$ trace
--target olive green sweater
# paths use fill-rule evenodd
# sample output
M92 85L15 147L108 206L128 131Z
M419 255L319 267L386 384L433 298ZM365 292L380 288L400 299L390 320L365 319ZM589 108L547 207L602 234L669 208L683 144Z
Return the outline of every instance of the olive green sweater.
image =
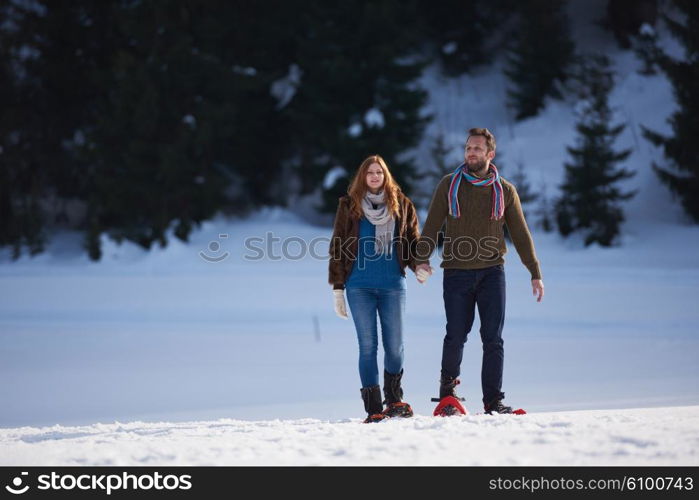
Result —
M448 192L452 174L443 177L435 190L417 248L416 264L429 263L429 259L436 245L438 233L446 219L446 226L443 253L442 268L479 269L504 263L504 256L507 251L503 227L507 224L511 238L523 264L529 269L532 279L541 279L541 274L532 238L523 214L520 201L515 186L501 177L505 203L504 219L490 220L492 201L492 186L475 186L466 181L460 183L458 194L461 217L456 218L449 215Z

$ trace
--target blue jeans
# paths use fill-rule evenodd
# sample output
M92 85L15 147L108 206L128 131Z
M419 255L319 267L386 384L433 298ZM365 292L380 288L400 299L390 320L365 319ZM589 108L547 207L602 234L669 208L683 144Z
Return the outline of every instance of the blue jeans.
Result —
M443 276L443 296L447 321L446 332L443 343L442 364L442 376L457 377L460 373L464 345L473 325L475 309L477 305L481 324L480 333L483 351L481 378L483 401L486 405L497 399L501 399L505 396L501 391L502 386L504 355L504 342L502 337L505 315L506 286L504 268L501 264L487 268L471 270L461 269L445 269Z
M349 306L356 329L359 347L359 370L362 387L374 386L379 384L379 374L377 362L378 345L377 312L381 325L382 341L384 352L384 370L392 374L397 374L401 372L404 358L403 339L403 315L405 307L405 289L359 288L347 288L346 293Z

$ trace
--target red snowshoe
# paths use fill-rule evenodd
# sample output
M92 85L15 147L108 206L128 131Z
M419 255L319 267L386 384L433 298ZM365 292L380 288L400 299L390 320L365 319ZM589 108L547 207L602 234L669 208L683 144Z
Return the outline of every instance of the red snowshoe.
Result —
M456 415L459 416L463 415L467 415L467 410L463 406L458 398L453 396L446 396L441 399L438 404L433 413L434 416L452 416Z

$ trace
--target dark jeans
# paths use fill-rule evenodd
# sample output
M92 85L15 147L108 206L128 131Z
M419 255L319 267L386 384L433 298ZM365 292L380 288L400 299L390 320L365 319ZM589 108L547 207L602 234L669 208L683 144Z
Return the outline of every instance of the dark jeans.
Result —
M447 321L446 332L443 343L442 366L442 376L459 377L464 345L474 322L475 309L477 305L481 324L480 332L483 349L481 378L483 401L486 405L496 399L502 399L505 394L501 392L502 384L504 353L502 331L504 323L506 290L504 269L501 264L487 268L471 270L459 269L445 269L443 283L443 296Z

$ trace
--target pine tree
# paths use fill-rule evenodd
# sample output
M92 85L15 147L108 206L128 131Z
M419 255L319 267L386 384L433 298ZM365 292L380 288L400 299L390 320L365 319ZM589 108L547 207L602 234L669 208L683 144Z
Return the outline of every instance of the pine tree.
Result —
M421 208L428 208L434 189L442 177L453 172L458 165L450 159L454 150L447 145L444 132L440 131L433 139L433 143L430 149L430 156L431 160L420 170L412 174L411 179L411 183L413 186L413 194L412 199L416 205Z
M642 62L644 66L637 71L643 75L648 76L656 74L656 67L660 60L662 55L657 43L657 32L650 24L643 24L640 29L637 37L635 41L635 53Z
M520 161L517 162L517 168L510 176L508 173L508 168L503 159L505 154L501 151L498 151L498 155L495 159L497 162L496 166L500 175L506 180L513 184L517 191L525 218L527 214L528 208L532 203L538 199L538 194L534 192L529 182L525 172L523 163ZM511 241L509 230L506 224L503 229L505 238L509 241Z
M659 65L673 84L675 98L679 108L669 119L673 132L673 136L666 136L644 128L644 136L654 144L662 147L668 164L665 168L653 163L653 168L658 176L680 200L685 211L695 223L699 223L699 142L697 138L699 134L699 88L696 84L699 80L699 3L691 0L673 0L673 4L684 18L681 22L665 16L665 20L674 36L679 39L684 46L686 55L683 60L674 60L666 55L661 56Z
M420 40L416 28L415 5L394 0L372 1L349 0L338 4L312 3L305 8L303 29L296 41L295 63L303 70L302 82L292 100L281 112L290 126L286 135L288 156L295 161L295 173L301 181L300 194L309 194L321 187L323 200L321 211L331 213L335 211L338 197L346 192L347 186L337 181L330 190L322 190L322 181L328 170L339 165L352 174L364 158L372 154L379 154L385 158L394 176L405 192L410 193L410 176L414 170L413 159L403 153L417 145L428 120L421 111L428 95L416 83L426 63L416 56Z
M529 0L519 4L518 22L513 45L509 50L507 67L505 73L509 79L512 87L508 90L509 104L514 110L516 119L520 120L537 115L544 106L544 99L548 96L561 99L561 94L557 86L566 80L568 66L573 61L574 45L569 35L565 0Z
M108 5L82 0L72 2L42 3L36 2L10 2L2 8L3 25L0 29L0 58L3 75L0 92L1 99L0 132L3 165L0 184L0 245L12 245L14 257L18 257L25 245L32 255L43 251L51 227L67 223L64 207L68 201L81 201L83 193L83 165L75 155L76 145L83 140L85 131L96 111L92 105L95 96L104 91L93 76L109 61L105 54L106 41L112 32L112 8ZM82 221L70 221L78 225Z
M440 131L434 138L430 151L431 161L420 171L413 173L411 177L411 181L413 185L414 192L412 199L418 208L428 209L435 189L440 180L446 175L451 174L455 169L457 165L453 160L454 156L454 150L447 145L444 132ZM443 243L446 224L443 224L437 235L437 247L441 250Z
M441 64L442 72L446 75L452 77L466 73L478 66L490 63L501 48L502 41L508 37L509 31L507 23L508 17L518 4L517 0L502 0L495 2L484 0L444 0L437 2L429 0L418 0L418 15L421 20L420 26L424 33L424 38L428 45L433 47Z
M555 214L550 198L547 193L546 184L542 182L542 186L539 199L539 202L535 213L537 226L547 233L553 231L554 227L553 218Z
M206 7L187 0L167 3L150 2L122 5L117 18L122 43L112 56L112 65L102 77L108 90L98 102L101 113L90 130L82 152L89 168L87 247L92 258L100 258L99 235L105 233L118 241L128 239L148 249L154 243L167 244L167 231L171 226L176 237L185 241L194 227L225 207L241 211L251 207L274 203L274 187L288 181L278 172L284 153L282 124L270 86L288 70L291 55L285 45L292 27L282 21L292 18L294 4L289 2L272 9L261 3L213 2Z
M608 95L613 86L613 76L607 57L599 55L582 59L575 76L580 98L577 111L579 118L576 128L579 135L576 147L566 147L572 160L565 164L565 181L561 187L562 197L556 202L556 216L559 232L565 237L574 232L582 232L586 246L596 242L603 246L611 246L619 232L619 227L625 218L619 202L630 199L635 193L624 193L614 184L633 175L630 171L616 166L629 156L630 150L616 152L613 148L614 141L624 128L623 124L612 126L613 114L608 104Z
M211 167L214 157L211 150L214 123L205 79L219 77L217 64L205 60L209 54L199 52L194 31L198 20L196 10L182 0L165 6L150 2L125 6L116 12L121 44L112 55L112 65L101 75L108 90L97 103L102 111L87 134L87 140L81 151L83 160L89 165L87 179L87 223L86 246L92 259L100 258L100 234L105 233L117 241L128 240L148 249L155 241L164 247L167 243L166 232L172 223L177 237L185 241L194 224L212 215L221 202L221 179ZM228 103L223 99L218 105L224 110ZM216 86L215 80L211 80L209 88Z
M35 55L31 45L25 45L20 28L29 14L23 11L21 6L9 3L0 8L0 17L5 20L0 27L0 129L0 246L8 246L12 248L12 256L16 259L21 255L24 248L28 249L30 254L38 253L43 249L45 237L44 232L44 216L39 204L41 197L45 191L44 171L37 171L34 158L37 152L28 147L32 138L27 132L37 115L28 113L27 105L30 101L30 89L34 86L21 78L26 61ZM19 48L24 45L26 57L22 59L18 56Z
M193 1L96 3L78 0L64 3L13 2L0 6L3 20L0 36L0 105L0 156L0 245L13 245L16 256L24 245L33 253L41 251L48 231L68 199L82 205L85 214L78 227L85 230L87 251L93 260L101 257L100 241L104 235L148 248L154 243L167 244L167 230L172 227L176 237L185 240L194 226L220 210L241 211L263 204L285 204L287 192L317 190L328 166L343 165L350 172L367 154L382 153L407 193L414 160L402 154L417 144L428 119L420 113L427 94L415 84L426 62L414 58L421 40L416 27L415 4L395 1L347 2L338 6L297 0L266 2ZM353 124L362 127L359 134L349 131Z
M526 216L526 208L537 200L539 196L533 189L529 181L525 172L523 162L517 162L517 169L509 178L510 182L515 185L521 204Z

